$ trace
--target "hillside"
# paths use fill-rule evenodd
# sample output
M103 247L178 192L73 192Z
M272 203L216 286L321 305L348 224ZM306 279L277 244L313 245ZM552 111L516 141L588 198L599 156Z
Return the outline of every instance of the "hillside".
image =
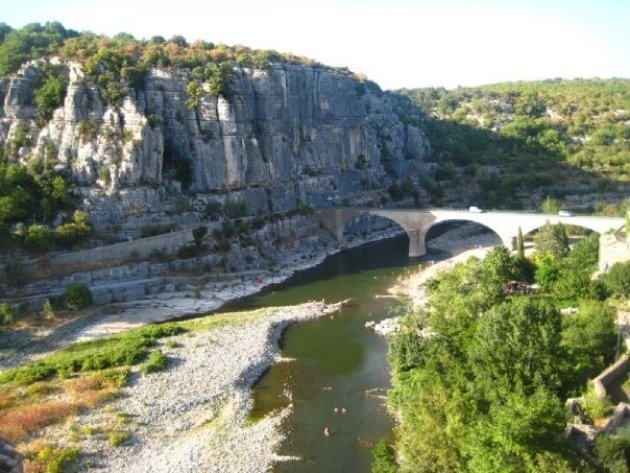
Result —
M436 177L448 195L449 186L454 182L468 188L470 198L474 199L478 191L482 206L502 208L536 207L542 197L548 195L564 199L567 206L580 210L620 214L627 205L620 202L628 194L630 179L630 79L590 80L569 80L555 79L546 81L506 83L473 88L441 89L404 89L397 92L402 96L408 98L434 119L427 121L427 132L437 161L441 165ZM620 205L605 205L616 202Z

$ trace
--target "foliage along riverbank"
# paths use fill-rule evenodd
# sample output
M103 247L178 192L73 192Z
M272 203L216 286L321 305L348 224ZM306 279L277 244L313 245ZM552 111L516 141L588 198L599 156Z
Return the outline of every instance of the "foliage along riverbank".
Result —
M0 374L0 435L16 443L26 457L26 471L106 471L111 472L136 471L172 472L217 471L266 471L277 458L272 451L282 438L277 428L280 422L290 411L290 407L253 424L246 422L251 405L251 386L267 367L277 359L279 352L277 344L283 330L288 324L334 312L340 305L314 302L291 307L278 307L245 312L214 315L203 318L140 328L111 337L73 345L37 362Z
M630 293L615 283L615 275L594 281L590 278L597 260L597 236L586 238L569 250L563 231L544 228L536 239L536 254L533 260L526 259L521 251L513 257L504 247L495 247L483 260L471 258L436 276L426 284L429 307L409 309L403 321L403 328L390 345L393 385L387 402L400 421L396 432L395 451L383 443L375 453L374 472L412 471L417 472L550 472L593 471L598 467L608 471L628 471L614 468L615 461L625 462L623 453L630 443L607 435L600 436L593 451L585 452L565 440L564 431L568 418L565 399L587 391L587 382L615 358L617 338L615 318L608 296L628 298ZM537 294L518 294L508 289L513 280L539 283ZM559 308L569 306L578 307L578 314L562 317ZM600 404L589 405L588 395L584 411L594 417ZM614 272L627 271L627 262ZM612 440L616 448L601 447Z

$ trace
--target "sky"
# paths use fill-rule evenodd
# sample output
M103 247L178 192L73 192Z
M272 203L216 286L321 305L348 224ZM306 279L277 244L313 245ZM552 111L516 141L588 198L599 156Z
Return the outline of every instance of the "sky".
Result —
M343 66L366 75L385 89L424 87L444 87L473 86L509 81L557 78L630 77L630 0L293 0L175 0L0 0L0 20L15 28L34 22L60 21L67 28L109 35L126 32L140 39L158 35L168 38L180 34L191 42L198 39L231 45L241 44L254 48L271 49L309 57L330 66Z

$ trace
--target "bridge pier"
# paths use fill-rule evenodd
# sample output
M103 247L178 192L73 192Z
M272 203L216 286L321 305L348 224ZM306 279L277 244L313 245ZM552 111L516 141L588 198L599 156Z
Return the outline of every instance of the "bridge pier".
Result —
M417 228L412 230L407 230L407 234L409 239L409 248L408 257L415 257L422 256L426 254L426 240L425 242L426 232Z

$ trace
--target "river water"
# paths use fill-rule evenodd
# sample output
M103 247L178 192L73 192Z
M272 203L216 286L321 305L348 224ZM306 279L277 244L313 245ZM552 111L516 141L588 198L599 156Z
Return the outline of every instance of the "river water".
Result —
M384 396L390 385L387 357L387 340L364 326L366 321L386 319L397 305L395 300L383 297L399 276L409 271L410 266L416 267L424 258L407 258L408 242L406 235L372 243L332 256L316 267L299 273L282 284L273 286L262 292L229 304L223 310L288 305L323 299L330 303L351 298L351 304L332 316L297 324L287 329L282 340L282 355L294 360L276 364L254 386L255 406L251 416L255 419L287 405L286 389L292 393L294 410L282 426L288 438L281 446L279 454L301 457L296 461L280 462L274 469L275 473L294 472L369 472L372 458L371 448L379 439L390 436L393 424L384 404ZM323 434L325 427L330 432L328 437Z

